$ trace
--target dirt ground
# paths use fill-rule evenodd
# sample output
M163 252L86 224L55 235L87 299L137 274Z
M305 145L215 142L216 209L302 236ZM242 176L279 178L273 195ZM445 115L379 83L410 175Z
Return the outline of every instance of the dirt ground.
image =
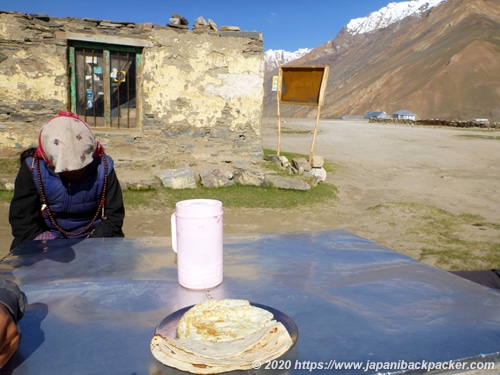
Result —
M500 243L500 140L492 137L500 137L500 131L473 129L436 128L395 125L369 124L363 121L333 121L321 120L314 151L336 166L335 171L328 174L327 181L337 185L339 198L328 205L309 207L279 212L273 209L224 209L224 233L250 234L255 233L310 231L330 229L345 229L432 265L435 260L431 257L422 258L422 252L426 247L439 245L439 233L421 229L429 226L429 220L438 215L454 217L464 214L477 216L476 222L489 222L492 226L464 224L458 220L452 230L455 237L469 240L477 238ZM127 210L124 230L127 236L170 236L169 218L171 211L160 208L152 211ZM292 120L284 123L281 144L281 150L310 154L314 121ZM6 253L11 240L7 216L8 204L0 204L0 254ZM277 149L277 121L266 120L263 129L263 147ZM463 375L495 375L499 370L467 372ZM128 171L118 178L127 178Z
M433 256L422 256L424 249L439 244L440 234L427 228L435 215L476 215L477 220L463 224L459 219L452 229L454 237L470 241L474 238L500 243L500 139L500 130L465 129L379 124L370 124L365 121L321 120L313 151L335 165L335 171L328 173L327 181L338 187L338 199L327 205L300 208L281 212L274 209L224 209L224 233L279 233L333 229L344 229L430 264L436 264ZM125 234L130 237L145 236L170 236L169 221L171 210L159 208L151 211L127 210L124 228ZM282 121L281 150L308 154L311 150L315 120L294 120ZM263 123L263 147L276 150L278 144L277 119L265 119ZM3 203L0 207L0 222L1 254L6 251L11 240L7 217L8 205ZM493 224L487 226L475 223L487 222Z

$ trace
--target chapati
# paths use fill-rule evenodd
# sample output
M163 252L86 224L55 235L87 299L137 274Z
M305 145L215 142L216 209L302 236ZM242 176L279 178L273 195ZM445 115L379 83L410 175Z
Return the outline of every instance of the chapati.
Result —
M245 338L255 332L272 324L274 315L270 312L261 308L253 306L247 300L229 299L221 300L210 300L197 304L185 313L180 320L177 327L177 338L189 338L195 340L224 341L230 341L241 338Z
M269 311L253 306L247 300L235 300L227 299L206 301L196 305L189 310L182 316L177 325L177 337L169 337L159 334L155 334L151 342L151 352L157 360L168 366L196 374L213 374L230 371L252 369L252 362L258 360L263 363L283 355L294 344L286 328L281 322L277 322Z
M156 359L165 365L196 374L215 374L230 371L251 369L253 361L258 360L263 363L279 357L291 347L293 343L286 329L279 321L272 326L264 329L254 334L250 340L240 339L229 342L216 342L184 339L184 341L159 335L154 336L151 343L151 352Z

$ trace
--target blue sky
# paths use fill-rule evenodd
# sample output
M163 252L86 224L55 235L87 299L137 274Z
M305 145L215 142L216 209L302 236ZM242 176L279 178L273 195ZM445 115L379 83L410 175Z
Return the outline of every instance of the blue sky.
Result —
M123 21L137 23L150 23L166 25L172 13L180 14L188 20L190 30L197 17L202 16L206 20L211 19L219 26L239 26L242 31L258 31L262 33L264 41L264 49L281 49L292 51L302 48L314 48L334 38L338 33L351 19L362 17L387 5L391 0L252 0L133 0L0 0L0 10L42 14L57 17L72 17L114 21Z

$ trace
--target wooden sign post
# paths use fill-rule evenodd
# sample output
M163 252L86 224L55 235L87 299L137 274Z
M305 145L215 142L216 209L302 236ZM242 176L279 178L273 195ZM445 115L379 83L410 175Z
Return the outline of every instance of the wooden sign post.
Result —
M315 127L309 157L309 163L311 163L319 124L321 107L323 105L329 71L329 66L285 66L280 68L277 91L278 101L277 99L278 117L278 143L277 154L280 155L281 141L281 130L280 103L287 104L317 106L317 114Z

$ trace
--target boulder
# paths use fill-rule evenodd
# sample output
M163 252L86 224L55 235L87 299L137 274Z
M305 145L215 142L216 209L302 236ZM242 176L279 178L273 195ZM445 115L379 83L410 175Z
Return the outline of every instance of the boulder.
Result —
M300 178L287 177L275 176L267 176L267 179L274 187L282 189L299 190L305 191L311 189L310 185L306 182Z
M184 168L180 169L170 169L159 172L156 176L160 179L164 187L176 189L197 188L196 179L196 174L194 170L190 168Z
M311 170L305 173L304 172L304 176L318 178L320 182L324 182L326 180L327 174L326 170L323 168L311 168Z
M217 169L211 169L205 170L200 172L200 177L201 183L204 187L209 188L213 188L226 187L234 185L234 181L229 179L228 176L223 173Z
M239 169L234 172L233 176L233 180L237 185L252 186L265 187L267 182L265 174L260 172L241 169Z

